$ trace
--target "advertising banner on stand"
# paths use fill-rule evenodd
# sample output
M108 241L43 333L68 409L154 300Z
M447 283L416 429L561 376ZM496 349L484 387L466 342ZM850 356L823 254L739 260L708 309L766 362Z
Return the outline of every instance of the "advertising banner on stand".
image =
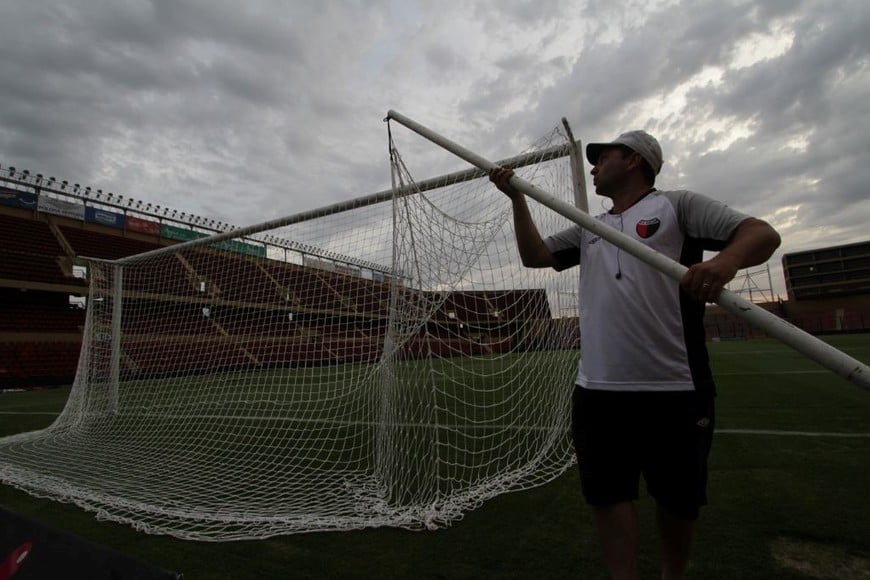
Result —
M31 210L37 209L38 201L38 196L34 193L16 190L4 187L0 187L0 204L15 207Z
M161 224L158 222L127 215L126 218L126 229L137 232L157 236L161 236Z
M39 195L37 207L40 212L46 213L83 221L85 217L85 206L82 204L55 199L43 195Z
M123 214L93 207L85 207L85 221L97 224L111 227L119 229L123 229L125 224L125 217Z
M172 226L166 224L162 224L161 227L160 235L165 238L181 241L188 241L204 237L206 237L206 234L189 229Z

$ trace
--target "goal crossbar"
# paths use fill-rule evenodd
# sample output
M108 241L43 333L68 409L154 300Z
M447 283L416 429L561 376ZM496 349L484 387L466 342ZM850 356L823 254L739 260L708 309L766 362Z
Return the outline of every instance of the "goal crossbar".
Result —
M865 389L870 389L870 367L788 322L727 289L723 289L715 302L733 314L760 328L770 335L844 378ZM514 175L509 182L513 187L582 227L601 237L673 279L680 280L687 271L686 267L636 240L609 226L518 176ZM387 117L488 173L500 165L486 159L395 111L389 110Z
M236 239L314 219L328 216L392 200L395 197L403 197L469 181L485 176L486 172L480 169L468 169L421 181L399 188L391 188L347 201L337 203L244 227L196 239L119 259L113 262L119 265L151 258L201 245L210 245L222 241ZM566 142L539 151L521 154L499 161L498 164L518 168L555 159L569 155L571 144Z

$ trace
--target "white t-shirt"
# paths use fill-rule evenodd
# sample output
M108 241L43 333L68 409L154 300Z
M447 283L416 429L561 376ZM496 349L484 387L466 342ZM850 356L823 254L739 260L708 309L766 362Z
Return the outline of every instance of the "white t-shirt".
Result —
M580 300L581 358L577 383L587 389L621 391L671 391L714 390L703 328L704 304L689 297L681 291L677 282L596 235L576 225L544 239L557 262L556 271L580 264ZM719 202L690 191L652 191L621 214L604 213L595 218L686 266L702 261L704 250L721 250L739 224L749 217Z

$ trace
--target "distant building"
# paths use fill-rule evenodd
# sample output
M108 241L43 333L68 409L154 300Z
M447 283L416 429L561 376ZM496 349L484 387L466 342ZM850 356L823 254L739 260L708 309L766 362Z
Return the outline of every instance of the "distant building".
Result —
M851 244L785 254L782 259L786 287L789 300L798 300L841 297L851 295L870 294L870 240Z

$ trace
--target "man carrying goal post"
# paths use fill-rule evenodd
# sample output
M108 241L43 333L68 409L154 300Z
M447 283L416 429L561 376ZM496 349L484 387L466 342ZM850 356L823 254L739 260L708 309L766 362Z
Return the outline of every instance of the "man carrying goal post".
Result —
M581 264L579 282L582 356L573 397L572 430L584 497L592 508L609 570L614 579L638 578L639 542L636 504L641 474L657 506L657 521L662 543L662 579L682 578L688 561L695 520L706 501L707 461L713 434L715 388L706 348L703 321L705 302L712 302L740 269L767 262L780 243L779 234L767 223L734 210L717 201L691 191L659 191L653 186L664 161L658 141L645 131L629 131L610 142L587 144L586 153L597 194L610 198L614 207L595 218L689 268L680 281L668 277L578 224L543 239L533 221L523 193L509 184L514 171L507 167L495 168L489 178L512 202L517 245L524 266L535 268L550 267L560 271ZM704 262L704 250L719 252Z

